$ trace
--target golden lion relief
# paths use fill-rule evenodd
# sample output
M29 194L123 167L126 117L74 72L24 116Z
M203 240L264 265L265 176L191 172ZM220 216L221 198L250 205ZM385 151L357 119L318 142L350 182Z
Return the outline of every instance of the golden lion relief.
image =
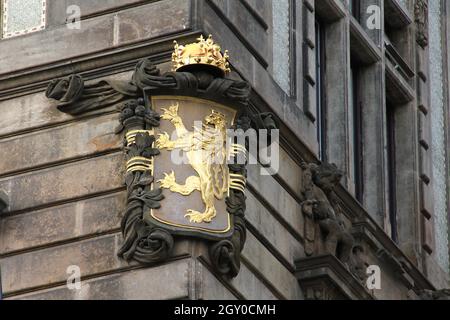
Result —
M214 203L216 197L219 201L223 199L228 189L228 185L229 173L227 164L226 139L226 117L221 113L213 110L209 115L204 118L201 128L194 127L192 132L187 130L181 118L178 114L179 104L170 106L168 109L162 109L163 113L161 119L170 121L174 125L177 135L177 140L171 140L167 132L160 134L156 142L156 147L162 150L171 151L175 149L180 149L185 151L189 163L199 176L189 176L183 185L177 183L174 171L169 174L164 172L164 178L158 181L161 185L161 187L182 195L187 196L196 191L200 191L203 202L205 206L205 211L201 212L189 209L185 216L189 218L190 222L199 223L210 223L216 216L217 212Z

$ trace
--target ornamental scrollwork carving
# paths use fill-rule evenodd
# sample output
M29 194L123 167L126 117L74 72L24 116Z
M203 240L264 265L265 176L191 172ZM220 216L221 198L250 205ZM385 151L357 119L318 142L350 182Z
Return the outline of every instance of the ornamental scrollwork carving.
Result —
M112 106L116 106L128 101L134 101L139 98L143 98L143 89L154 84L160 87L177 87L176 79L164 77L160 77L160 70L152 63L150 59L146 58L140 61L135 68L131 81L125 81L103 80L95 82L86 83L82 76L77 74L62 78L53 80L50 82L45 93L47 98L59 101L57 107L60 111L74 116L106 108Z
M142 263L153 263L169 257L174 244L173 236L165 230L150 224L142 218L146 210L159 208L164 197L161 189L152 187L154 180L152 173L152 159L159 154L159 150L154 147L155 138L151 130L159 125L160 116L143 105L143 99L125 102L120 108L120 123L118 131L126 130L125 139L126 166L125 183L127 187L127 203L126 210L121 223L121 228L124 239L122 246L117 254L128 261L133 259Z
M74 115L78 115L92 111L116 105L122 102L130 99L134 99L140 96L138 89L133 83L121 81L104 80L91 84L87 84L81 75L76 74L68 77L51 81L48 86L46 92L46 97L58 101L57 108L62 112Z

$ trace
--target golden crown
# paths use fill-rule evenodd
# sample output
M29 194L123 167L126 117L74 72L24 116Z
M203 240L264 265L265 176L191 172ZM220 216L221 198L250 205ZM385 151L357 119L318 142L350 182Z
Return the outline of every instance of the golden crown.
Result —
M222 113L214 110L213 111L212 109L211 114L217 116L224 118L226 118L225 114Z
M172 71L181 71L193 65L201 65L211 67L219 71L224 75L231 71L228 61L229 57L227 49L222 56L221 51L221 47L214 43L211 35L205 40L203 35L198 38L198 42L185 45L186 46L180 45L174 40L175 45L172 57L173 66Z
M225 121L226 119L225 113L224 115L223 113L213 110L212 111L210 115L210 117L215 117L220 119L221 120Z

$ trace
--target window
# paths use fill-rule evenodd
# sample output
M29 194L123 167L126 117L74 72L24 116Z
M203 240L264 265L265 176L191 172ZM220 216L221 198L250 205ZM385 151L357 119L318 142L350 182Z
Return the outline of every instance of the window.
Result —
M398 242L397 212L396 179L396 147L395 116L395 109L392 105L388 104L386 106L386 126L387 134L386 138L387 142L387 159L388 181L389 192L388 193L389 215L389 220L391 228L391 237L393 241Z
M321 161L326 161L327 156L326 151L326 114L325 91L325 38L324 33L325 31L321 22L316 18L315 27L315 40L316 46L315 50L316 58L316 93L317 135L317 139L319 147L319 157Z
M275 81L283 90L286 94L291 95L291 69L292 65L291 48L292 43L291 38L291 26L292 18L291 5L291 0L278 0L272 1L273 19L273 77Z
M353 165L352 163L353 172L352 176L355 186L355 196L358 201L362 203L363 191L363 165L362 142L362 107L359 97L360 93L359 82L359 76L360 68L356 63L352 63L350 77L350 89L349 110L351 117L350 133L352 149L352 157Z
M358 22L360 22L360 1L362 0L348 0L349 11Z
M1 14L0 34L1 38L8 38L26 34L44 29L46 21L46 0L0 0Z

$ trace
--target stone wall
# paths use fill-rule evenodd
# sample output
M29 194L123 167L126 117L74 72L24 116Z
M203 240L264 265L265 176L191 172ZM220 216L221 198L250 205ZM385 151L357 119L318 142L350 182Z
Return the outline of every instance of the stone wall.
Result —
M299 204L294 194L298 192L300 171L299 165L283 151L284 165L280 174L286 182L282 184L273 177L260 178L257 166L250 169L250 179L247 223L250 231L244 252L242 270L238 277L224 286L224 280L217 277L201 259L194 259L201 244L187 240L177 244L174 254L167 264L146 268L120 260L116 255L121 242L119 226L125 203L123 176L122 136L113 133L119 119L115 109L111 108L78 117L72 117L58 111L53 103L44 97L45 84L54 69L58 76L72 73L74 67L69 62L80 61L79 67L87 77L98 80L100 75L110 79L128 79L135 60L125 61L125 66L118 65L115 59L121 50L138 51L137 45L146 48L137 54L154 56L156 50L170 51L157 42L169 43L176 33L193 31L195 1L110 1L102 5L84 1L79 3L83 16L82 29L78 31L67 30L62 17L66 7L64 1L50 3L47 30L20 38L12 38L0 44L9 50L1 50L3 64L0 73L3 89L0 104L1 113L0 146L2 157L0 168L0 187L9 197L9 208L0 221L0 260L4 296L8 299L27 298L36 299L59 298L75 299L132 298L144 299L155 298L169 299L190 298L299 299L302 295L294 274L294 261L303 256L300 231ZM77 265L81 268L83 287L81 291L68 291L65 285L67 277L66 270L69 265ZM106 56L89 66L90 61L99 55ZM43 81L24 77L28 72ZM88 76L100 69L100 65L105 65L103 72ZM17 86L17 80L34 89ZM243 13L252 18L245 6ZM161 68L168 71L168 64L162 64ZM18 52L14 56L7 52Z
M443 27L442 22L442 17L443 13L441 4L437 1L430 3L429 19L430 21L430 84L433 89L431 92L432 146L433 158L433 177L435 194L434 199L435 224L436 238L436 254L437 260L442 269L446 270L450 270L448 231L448 224L447 185L448 170L446 164L445 121L444 92L444 69L443 67L444 47L442 43L443 39L441 35Z
M64 12L68 1L49 1L46 30L24 36L0 41L0 115L0 188L9 196L9 208L0 216L0 262L4 297L9 299L303 299L306 295L297 278L298 261L306 258L304 250L304 217L301 206L302 162L317 162L316 124L309 113L315 102L304 99L304 81L303 44L306 30L314 23L315 6L312 0L291 2L295 7L296 19L290 23L291 46L293 61L290 72L298 76L287 93L277 82L276 57L272 5L270 1L244 0L163 0L157 1L116 0L104 2L74 1L82 8L81 30L70 30L65 25ZM152 266L127 263L116 256L121 243L120 222L125 205L124 166L121 137L113 133L119 116L113 107L75 117L59 112L51 101L44 97L45 86L52 79L76 73L91 81L103 79L129 79L136 62L142 57L151 57L163 71L168 71L173 39L181 43L194 41L200 33L213 34L216 41L229 50L233 69L232 77L249 81L253 87L251 106L261 111L272 111L281 122L280 171L274 176L260 175L260 166L249 166L246 222L249 234L242 256L241 271L235 279L227 279L216 274L204 255L205 247L201 241L185 239L176 243L173 255L166 263ZM364 266L379 265L382 270L383 288L368 292L346 268L339 269L339 283L357 287L372 298L397 299L415 298L424 289L432 288L416 261L412 262L391 240L384 230L354 198L347 180L336 192L344 207L344 218L364 252ZM347 61L350 50L349 33L344 35L337 32L362 32L351 24L345 7L338 1L330 1L331 7L317 7L318 12L329 12L330 26L339 26L333 43L346 48L339 54L338 61ZM83 286L80 291L71 291L66 288L67 268L77 264L81 270ZM339 72L348 66L336 65L334 92L347 88L345 73ZM381 56L371 38L364 35L361 40L370 60ZM341 91L333 119L345 120L346 93ZM347 154L335 143L333 160L347 169ZM338 128L334 142L347 145L346 124ZM381 71L376 64L367 78L378 79L374 73Z

